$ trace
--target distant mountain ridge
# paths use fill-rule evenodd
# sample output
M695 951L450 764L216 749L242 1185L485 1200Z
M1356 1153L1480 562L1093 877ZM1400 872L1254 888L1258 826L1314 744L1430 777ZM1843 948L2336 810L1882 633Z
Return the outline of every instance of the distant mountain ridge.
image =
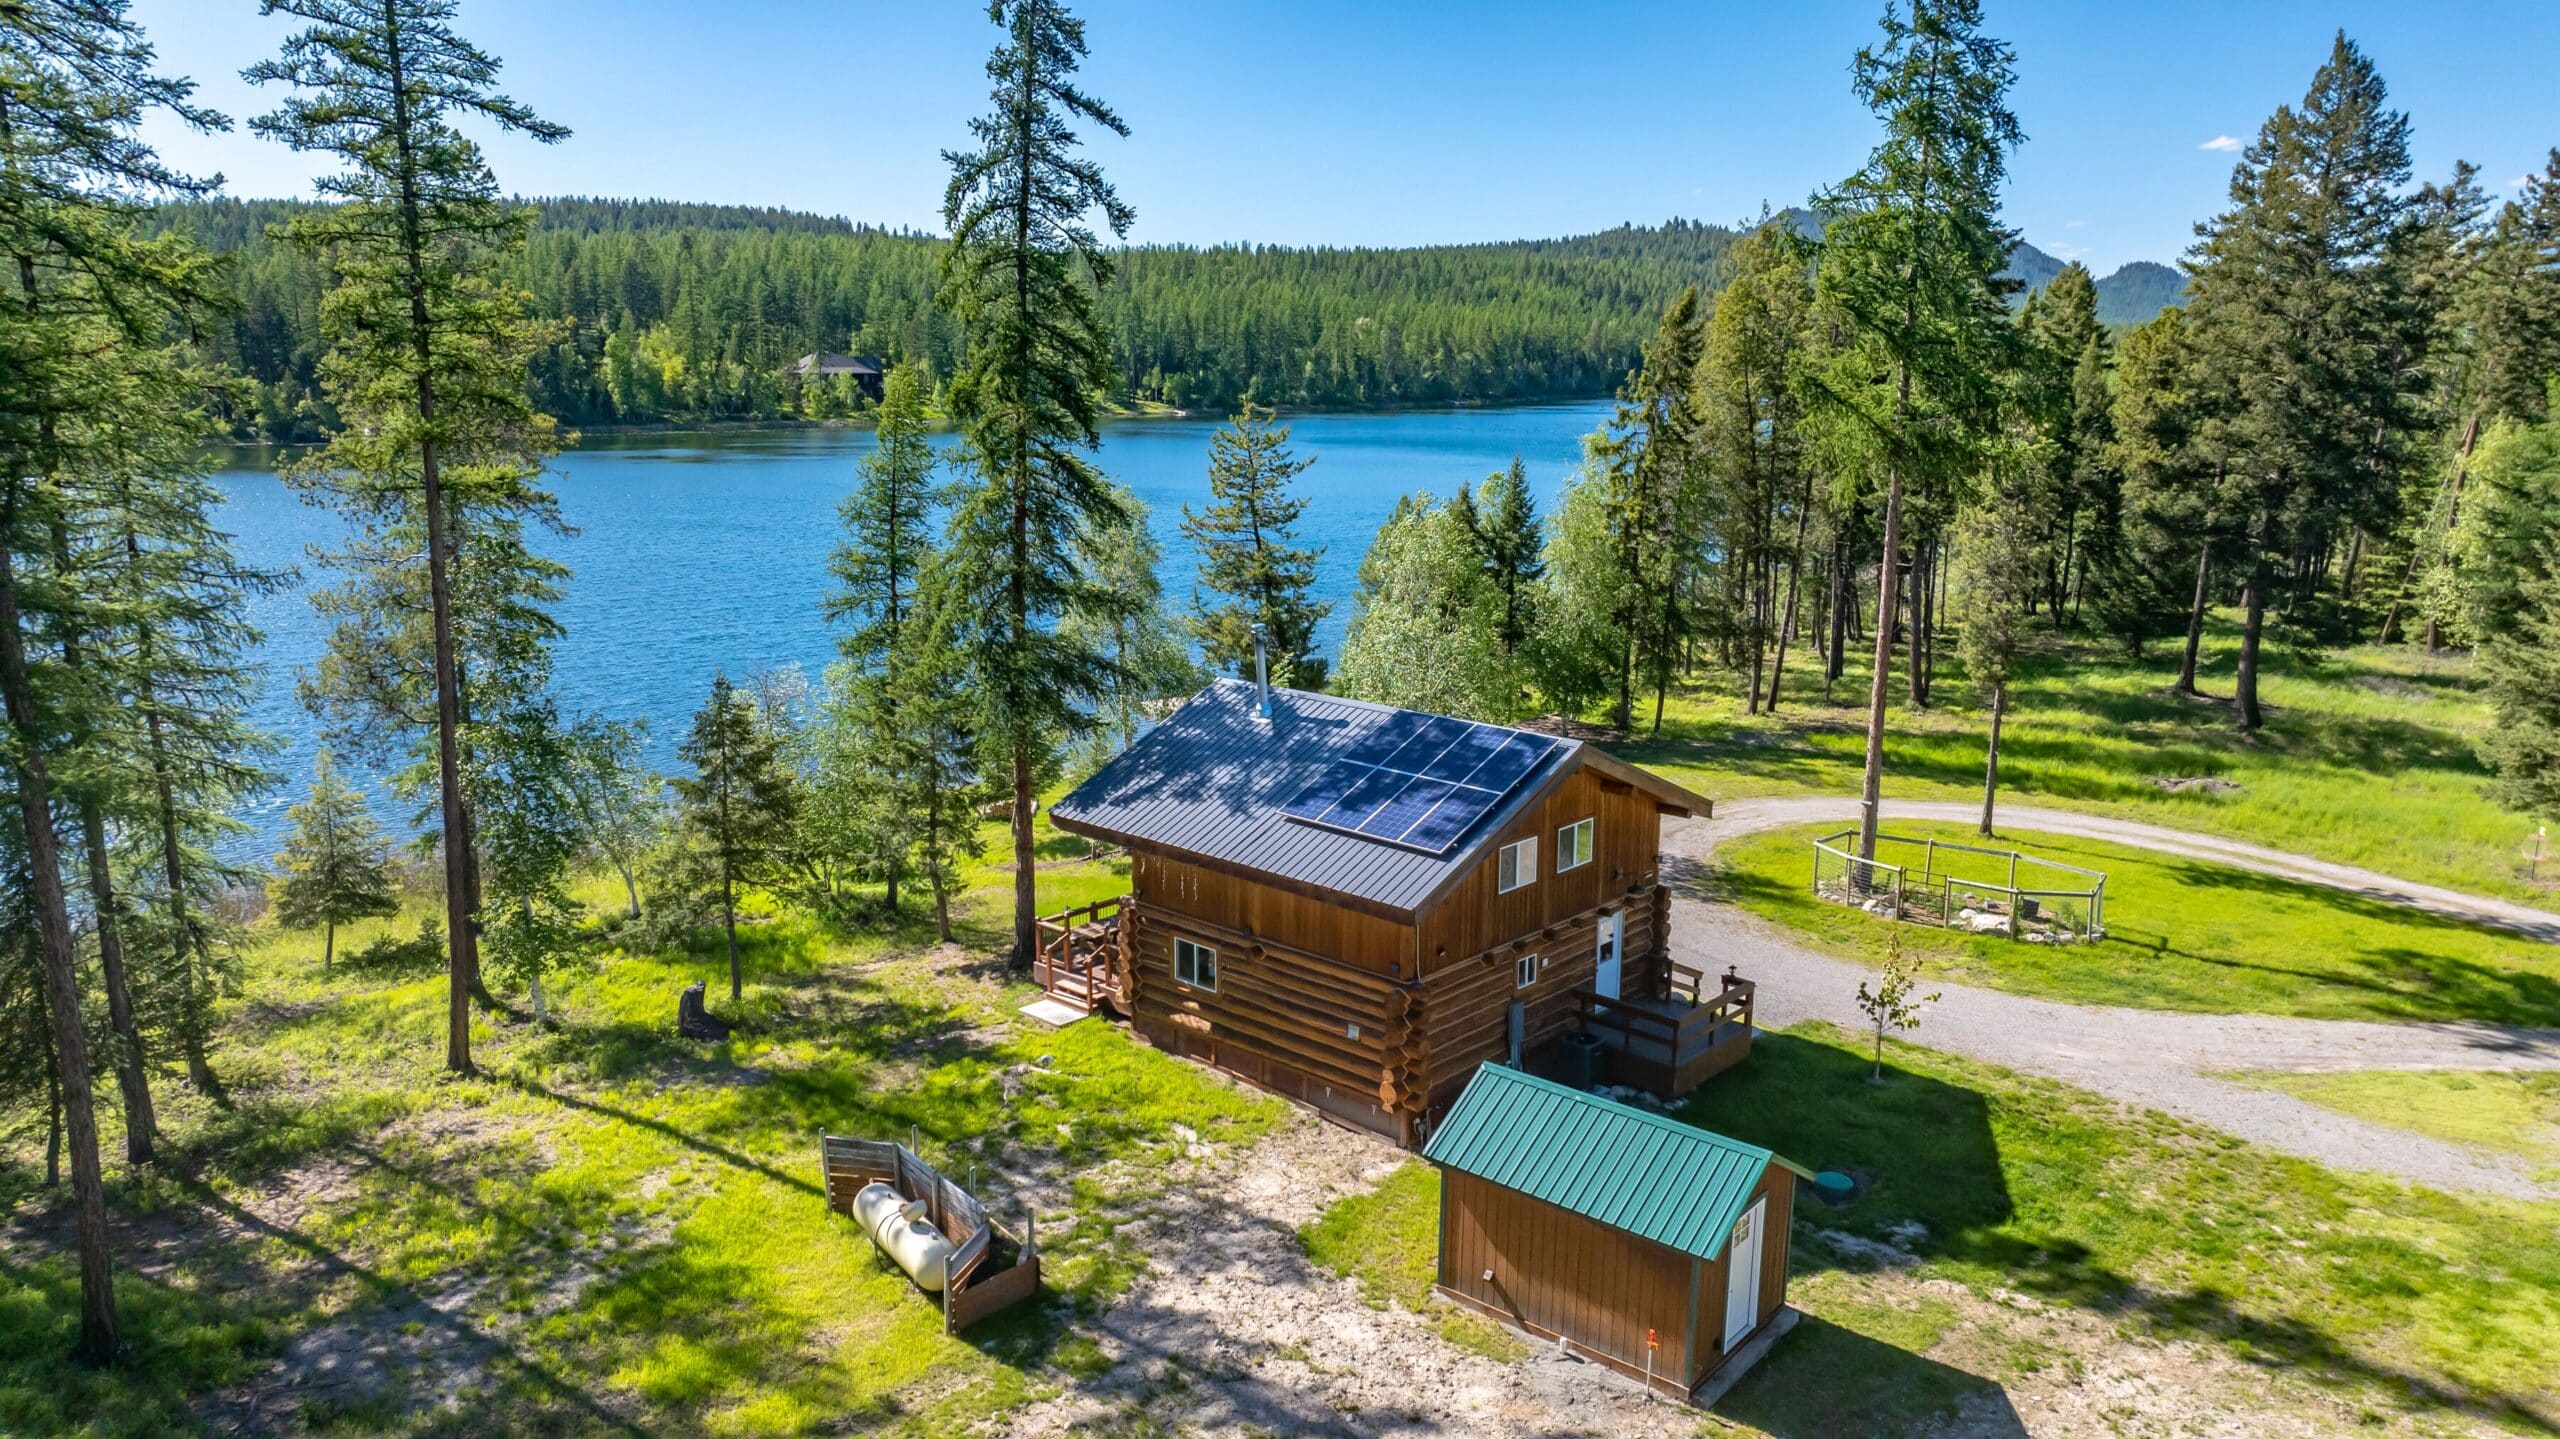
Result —
M2098 320L2109 326L2140 325L2157 315L2162 309L2182 304L2187 277L2174 267L2150 261L2132 261L2096 281ZM2067 263L2023 241L2012 253L2007 274L2026 283L2030 292L2042 289Z

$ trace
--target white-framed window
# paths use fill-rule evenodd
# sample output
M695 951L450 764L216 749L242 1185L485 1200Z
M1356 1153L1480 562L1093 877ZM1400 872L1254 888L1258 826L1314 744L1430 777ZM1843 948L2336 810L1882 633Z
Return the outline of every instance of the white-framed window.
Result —
M1542 956L1533 952L1521 955L1517 960L1515 966L1516 987L1525 989L1533 985L1539 978L1543 968Z
M1537 839L1533 836L1500 848L1498 859L1498 892L1506 893L1533 883L1537 876Z
M1176 937L1173 948L1173 963L1175 979L1182 984L1214 992L1217 987L1217 953L1215 949L1187 938Z
M1586 818L1558 830L1556 869L1559 874L1589 864L1593 857L1594 819Z

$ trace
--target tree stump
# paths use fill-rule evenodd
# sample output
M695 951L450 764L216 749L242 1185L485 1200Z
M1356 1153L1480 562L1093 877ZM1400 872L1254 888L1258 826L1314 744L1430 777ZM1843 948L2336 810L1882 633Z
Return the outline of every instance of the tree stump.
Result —
M705 983L697 981L683 991L679 999L678 1027L680 1036L688 1039L723 1040L729 1037L731 1030L730 1022L707 1013L705 1006Z

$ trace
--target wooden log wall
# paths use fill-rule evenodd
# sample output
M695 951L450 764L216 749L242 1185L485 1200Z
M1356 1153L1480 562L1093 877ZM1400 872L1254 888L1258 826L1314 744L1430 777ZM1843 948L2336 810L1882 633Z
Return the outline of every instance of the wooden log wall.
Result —
M1411 1040L1392 1023L1404 1005L1398 984L1383 975L1185 915L1140 905L1131 950L1135 980L1132 1015L1140 1030L1219 1063L1222 1049L1241 1049L1263 1062L1282 1064L1387 1111L1409 1108L1392 1060ZM1217 950L1217 985L1214 991L1183 984L1173 976L1173 940L1179 935Z
M1420 1002L1425 1068L1418 1085L1426 1112L1434 1112L1453 1100L1480 1064L1508 1058L1508 1007L1515 999L1526 1003L1524 1053L1557 1040L1577 1023L1574 990L1591 988L1596 980L1598 927L1608 913L1624 914L1622 994L1645 993L1646 960L1661 949L1658 889L1621 897L1435 971L1423 987ZM1524 990L1516 985L1517 961L1523 953L1538 953L1543 961L1537 981Z

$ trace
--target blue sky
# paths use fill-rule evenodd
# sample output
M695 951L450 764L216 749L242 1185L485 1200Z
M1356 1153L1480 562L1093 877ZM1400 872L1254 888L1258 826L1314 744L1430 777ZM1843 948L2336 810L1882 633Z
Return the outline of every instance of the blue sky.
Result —
M1849 55L1873 34L1883 0L1655 3L1176 3L1172 0L1088 0L1089 88L1118 108L1134 134L1096 147L1137 216L1137 242L1419 243L1552 236L1677 215L1724 221L1796 202L1860 163L1874 130L1847 90ZM938 229L942 149L966 141L965 120L985 105L984 58L995 34L970 0L462 0L463 31L506 61L506 88L577 135L557 148L493 141L494 168L510 190L777 204L888 224ZM2019 52L2018 112L2030 139L2015 159L2006 216L2033 243L2106 272L2131 259L2173 260L2223 198L2233 152L2205 147L2221 136L2246 141L2275 105L2298 98L2341 25L2371 53L2413 122L2421 177L2468 157L2500 188L2560 143L2560 92L2542 73L2560 48L2560 5L2475 3L2454 12L2416 4L2025 4L1986 0L1988 26ZM236 76L291 28L247 0L133 0L170 69L196 77L206 100L242 118L273 103ZM156 124L152 136L182 165L223 172L238 195L306 194L314 164L245 132L201 138Z

